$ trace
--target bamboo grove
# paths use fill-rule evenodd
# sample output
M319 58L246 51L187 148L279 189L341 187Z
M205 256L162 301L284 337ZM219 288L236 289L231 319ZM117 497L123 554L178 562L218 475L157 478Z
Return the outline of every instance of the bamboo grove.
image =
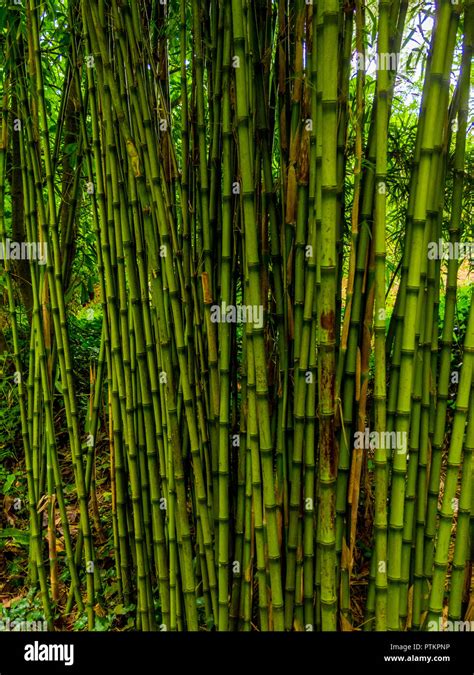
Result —
M119 603L135 607L136 629L177 631L440 630L443 621L472 617L474 393L474 308L470 306L454 391L452 384L459 259L440 260L427 255L429 244L444 238L452 244L472 239L468 176L470 75L474 26L473 3L438 0L435 6L411 162L404 178L407 190L396 271L387 266L387 216L394 202L388 173L393 160L388 142L400 73L395 62L377 69L369 96L367 67L353 68L353 55L366 52L371 8L376 56L401 53L414 13L409 0L344 0L68 0L61 16L61 41L52 48L44 30L53 2L3 2L1 20L0 240L6 249L9 238L47 246L46 264L2 259L15 385L18 392L30 538L28 585L38 590L50 629L61 615L86 615L89 630L107 608L102 571L113 565ZM78 248L78 222L85 215L93 237L102 316L100 353L92 368L86 415L75 377L66 294ZM112 499L106 518L112 546L104 550L96 484L97 462L107 463ZM55 50L60 52L62 80L55 83L57 110L51 107L48 69ZM400 438L398 445L356 443L370 429L381 438ZM29 320L29 349L19 346L20 308ZM372 552L365 576L361 571L361 540ZM71 527L67 504L77 502L79 527ZM386 310L389 291L395 296L393 311Z

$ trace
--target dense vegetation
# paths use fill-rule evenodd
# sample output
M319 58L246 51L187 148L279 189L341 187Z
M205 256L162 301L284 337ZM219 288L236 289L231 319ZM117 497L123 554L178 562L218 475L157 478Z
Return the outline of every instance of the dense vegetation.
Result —
M0 244L1 248L0 307L0 489L4 496L0 522L0 613L24 620L43 617L50 628L74 630L441 630L447 621L474 620L474 465L474 314L471 282L474 153L469 108L474 22L474 2L386 0L89 0L5 0L0 8Z

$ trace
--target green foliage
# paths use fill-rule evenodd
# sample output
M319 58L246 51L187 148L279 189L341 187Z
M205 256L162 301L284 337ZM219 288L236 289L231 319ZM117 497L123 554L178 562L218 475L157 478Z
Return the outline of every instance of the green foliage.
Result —
M90 387L90 370L91 364L96 363L99 354L100 346L102 320L98 313L96 314L91 307L75 316L71 313L68 317L68 330L70 338L71 351L74 367L75 377L79 394L79 402L82 419L85 420L88 410L88 399Z
M0 539L5 539L10 538L17 544L24 546L28 546L29 542L29 533L24 531L17 528L5 528L0 531Z
M462 340L465 335L469 311L472 299L472 288L473 284L466 286L459 286L457 294L457 303L456 320L457 326L455 326L456 338L458 341Z
M14 380L14 376L13 372L6 372L6 363L12 364L10 359L2 358L4 365L2 376L0 376L0 399L3 403L0 407L0 479L3 465L3 460L13 456L13 449L17 446L21 446L21 435L20 412L18 393L18 387Z
M111 630L132 630L136 628L135 621L136 606L132 603L128 605L116 604L112 611L102 616L96 616L94 631L99 632L103 632ZM75 631L82 631L87 630L87 615L82 613L76 620L73 626Z
M45 619L40 598L34 591L30 591L26 596L19 598L15 598L7 609L0 602L0 620L5 622L8 618L12 622L32 622L30 621L41 622Z
M456 344L460 348L465 335L469 311L471 303L473 283L465 285L459 285L457 290L456 299L456 310L454 332L453 338ZM439 333L441 337L441 331L444 320L445 304L445 295L441 295L439 309Z

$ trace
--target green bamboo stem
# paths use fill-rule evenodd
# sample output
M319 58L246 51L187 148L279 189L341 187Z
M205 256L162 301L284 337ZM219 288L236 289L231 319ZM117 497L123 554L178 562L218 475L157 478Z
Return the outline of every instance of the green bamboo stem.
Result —
M320 335L319 343L320 357L319 403L320 429L320 513L318 537L321 559L321 597L322 631L336 631L336 553L335 506L337 463L334 450L335 384L336 365L335 361L336 259L337 165L336 161L337 143L338 21L337 3L329 0L322 7L322 39L325 58L322 67L322 155L324 159L321 171L321 288L318 306Z
M456 492L462 457L463 441L472 383L472 372L474 361L474 302L471 303L463 350L463 362L456 402L452 433L447 458L447 469L441 506L439 510L439 524L434 556L434 565L431 589L429 599L428 613L426 619L429 630L432 623L439 625L444 602L445 585L453 516L456 506Z
M474 443L474 392L471 384L468 421L463 451L463 459L459 501L458 504L455 543L452 562L448 610L448 621L460 621L462 617L462 602L466 573L469 569L469 532L472 503L472 451Z
M240 67L235 69L236 87L236 111L238 126L239 165L242 179L242 204L249 286L249 298L251 306L262 307L259 283L259 269L258 248L254 218L254 196L250 144L250 137L248 125L248 103L247 90L249 79L246 65L243 17L243 8L241 0L233 0L232 4L234 49L235 54L240 60ZM264 501L267 524L267 538L271 583L273 620L275 630L283 630L283 601L281 575L281 558L278 541L276 505L272 475L272 444L267 394L268 390L266 368L265 350L262 332L253 327L251 338L254 350L257 411L259 422L259 442L262 467Z

